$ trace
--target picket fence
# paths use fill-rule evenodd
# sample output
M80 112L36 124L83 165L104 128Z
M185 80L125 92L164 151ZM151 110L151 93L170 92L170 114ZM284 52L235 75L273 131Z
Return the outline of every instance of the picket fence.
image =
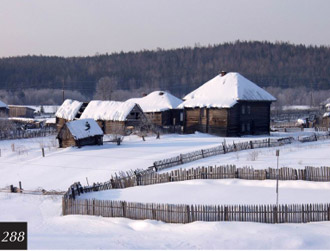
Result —
M51 127L46 127L41 129L21 130L16 130L8 132L2 131L0 131L0 140L20 139L27 138L44 137L56 134L56 129Z
M274 205L179 205L167 204L145 203L139 203L122 201L100 200L89 199L81 200L68 199L63 198L62 207L63 215L69 215L73 214L84 215L90 215L108 217L123 217L131 219L142 220L148 219L162 221L168 223L188 223L196 221L236 221L249 222L272 223L303 223L319 221L330 221L330 204L307 204L279 205L278 208Z
M254 149L272 147L276 147L286 145L296 141L302 142L302 143L315 141L320 140L330 139L330 133L322 135L314 134L310 136L298 137L296 140L292 137L288 137L276 139L272 138L250 141L236 143L230 144L222 143L221 145L211 148L199 150L169 158L157 161L154 162L152 167L149 167L149 169L153 169L156 171L160 171L171 167L176 166L187 163L204 158L223 154L250 149Z
M235 164L225 166L213 166L174 170L164 173L155 173L155 172L142 175L140 174L129 173L111 177L110 181L89 186L82 187L80 183L78 182L70 186L70 187L63 197L68 198L75 198L82 193L114 189L120 189L137 186L141 186L180 181L199 179L231 179L262 180L268 179L273 180L277 179L277 169L273 168L261 169L255 169L251 167L236 168ZM298 169L283 167L278 169L278 176L279 180L294 180L317 181L317 182L324 181L330 181L330 167L314 167L308 166L303 169Z

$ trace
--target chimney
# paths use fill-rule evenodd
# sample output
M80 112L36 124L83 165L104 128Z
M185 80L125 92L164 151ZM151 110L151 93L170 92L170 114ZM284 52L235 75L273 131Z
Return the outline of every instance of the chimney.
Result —
M220 74L222 76L224 76L228 73L225 71L221 71Z
M143 97L147 96L147 93L144 92L140 95Z

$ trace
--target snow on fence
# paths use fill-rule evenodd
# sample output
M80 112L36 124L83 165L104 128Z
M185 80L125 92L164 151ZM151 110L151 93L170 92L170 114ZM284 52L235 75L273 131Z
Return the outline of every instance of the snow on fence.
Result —
M263 180L267 179L274 180L277 178L277 170L274 168L260 169L256 170L251 167L236 168L235 164L225 166L215 166L201 167L186 169L180 169L165 173L146 173L142 175L139 173L130 173L113 176L111 178L108 182L82 187L79 182L72 185L68 190L64 196L66 198L72 198L74 199L82 193L114 189L120 189L137 186L151 185L155 184L198 179L232 179ZM278 175L280 180L291 180L322 181L330 181L330 167L314 167L308 166L303 169L297 169L285 167L279 168Z
M63 215L79 214L80 215L90 215L108 217L123 217L131 219L142 220L148 219L162 221L168 223L188 223L196 221L236 221L249 222L272 223L303 223L321 221L330 221L330 204L305 204L279 205L278 209L275 205L179 205L167 204L145 203L138 203L122 201L98 200L81 200L67 199L63 198L62 206Z
M56 129L50 127L46 127L46 128L39 129L25 130L16 130L8 132L2 131L0 131L0 140L19 139L27 138L42 137L43 137L56 134Z

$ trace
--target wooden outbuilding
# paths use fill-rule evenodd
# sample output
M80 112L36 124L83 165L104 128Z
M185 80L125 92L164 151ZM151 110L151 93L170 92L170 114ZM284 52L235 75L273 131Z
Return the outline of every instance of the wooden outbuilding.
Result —
M215 77L184 97L184 102L179 107L184 108L184 133L193 133L196 131L224 136L234 136L264 134L269 134L270 130L270 103L277 100L273 96L255 84L238 73L233 72L229 73L222 72L221 74Z
M9 105L9 117L26 118L34 118L35 113L35 109L25 106L13 105Z
M322 120L322 126L329 128L330 128L330 103L328 103L324 105L326 111L323 115ZM328 99L329 100L330 102L330 99Z
M183 108L177 108L183 101L167 92L163 91L155 91L141 98L137 98L129 99L128 101L136 103L139 105L150 122L154 125L160 127L183 126Z
M105 134L109 134L126 135L133 131L138 131L146 129L149 123L147 119L142 110L138 104L132 102L104 101L92 100L94 101L90 101L81 116L82 119L87 119L85 118L94 119L98 123L104 133Z
M7 104L6 104L0 100L0 116L3 115L7 116L9 112L9 108Z
M62 148L74 146L80 147L88 145L103 145L103 133L101 129L97 123L92 119L81 119L79 120L71 121L64 124L58 133L57 138L59 142L59 146Z
M66 122L76 120L74 119L79 119L82 113L86 107L88 103L87 103L82 102L74 100L68 99L63 102L63 103L58 109L55 115L56 119L56 124L57 132L59 132Z

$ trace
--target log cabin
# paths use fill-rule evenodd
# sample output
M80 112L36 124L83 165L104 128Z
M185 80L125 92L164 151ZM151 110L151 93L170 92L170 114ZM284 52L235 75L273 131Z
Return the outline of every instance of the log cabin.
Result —
M9 109L8 105L3 102L0 100L0 115L5 115L6 117L9 113Z
M56 119L56 124L57 132L59 132L66 122L76 120L74 119L79 119L83 111L86 107L88 103L87 103L82 102L74 100L68 99L63 102L63 103L58 109L55 115Z
M58 133L57 138L59 142L59 147L64 148L74 146L80 147L88 145L103 145L103 133L101 129L97 123L92 119L82 119L68 122L67 121Z
M98 123L104 133L105 134L109 134L126 135L135 130L141 130L148 125L148 121L139 105L133 102L103 101L94 100L90 101L81 116L81 119L87 119L85 118L94 119Z
M140 106L146 116L151 123L156 126L161 127L181 126L183 125L183 108L178 109L177 106L183 102L182 100L174 96L167 92L163 91L155 91L141 98L133 98L128 100L128 101L136 103Z
M184 133L193 133L197 131L223 136L236 136L262 134L269 134L270 128L270 103L277 100L273 96L258 86L238 73L233 72L227 73L222 71L221 74L215 77L184 97L184 102L179 107L184 108Z
M26 118L34 118L35 113L35 109L25 106L13 105L9 105L9 117Z

